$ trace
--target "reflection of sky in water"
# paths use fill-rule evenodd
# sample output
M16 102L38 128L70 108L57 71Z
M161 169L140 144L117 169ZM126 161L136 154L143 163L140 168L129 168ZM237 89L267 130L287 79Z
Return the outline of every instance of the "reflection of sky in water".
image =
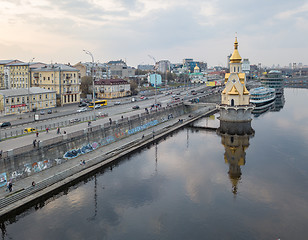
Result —
M238 184L238 194L234 196L228 174L229 166L224 159L225 148L222 144L222 138L215 133L188 128L175 133L158 144L133 155L127 160L121 162L117 167L89 179L59 198L50 201L42 208L37 211L31 211L16 222L7 226L7 234L4 239L73 239L239 239L301 239L308 234L305 225L308 220L307 188L308 180L307 120L308 114L306 103L307 90L285 89L285 106L278 112L267 112L251 122L256 135L249 140L250 145L246 150L246 164L241 167L242 175ZM201 120L195 123L199 126L218 127L220 123L216 120Z

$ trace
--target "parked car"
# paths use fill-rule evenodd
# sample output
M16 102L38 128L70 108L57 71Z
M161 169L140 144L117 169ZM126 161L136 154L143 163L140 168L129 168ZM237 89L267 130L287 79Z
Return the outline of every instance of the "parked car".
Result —
M50 114L52 114L52 110L50 108L47 113Z
M77 112L83 112L87 111L87 108L85 107L83 107L79 109L78 108Z
M101 107L101 105L99 104L97 105L95 105L95 109L100 109Z
M25 128L24 131L24 133L29 133L38 131L34 128Z
M137 105L136 105L131 108L133 109L137 109L141 108Z
M141 95L140 99L144 99L146 97L142 96Z
M0 127L2 128L11 126L11 123L9 122L2 122L4 123L0 123Z
M122 102L118 101L113 104L115 105L120 105L121 103Z
M44 115L46 113L43 111L44 110L40 111L40 115Z

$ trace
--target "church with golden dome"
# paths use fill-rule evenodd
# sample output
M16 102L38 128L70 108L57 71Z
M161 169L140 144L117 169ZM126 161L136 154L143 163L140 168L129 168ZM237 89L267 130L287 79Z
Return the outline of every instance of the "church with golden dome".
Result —
M234 44L234 50L232 55L230 58L230 72L225 74L225 82L224 80L225 87L221 95L221 103L218 107L220 110L220 119L227 121L251 121L251 112L254 107L250 102L249 92L246 87L246 78L245 73L242 72L242 59L239 53L238 48L238 42L236 36Z

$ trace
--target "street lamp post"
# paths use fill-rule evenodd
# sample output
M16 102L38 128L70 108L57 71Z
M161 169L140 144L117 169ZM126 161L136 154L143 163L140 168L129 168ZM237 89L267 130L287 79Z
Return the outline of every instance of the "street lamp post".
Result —
M90 55L92 59L91 78L92 76L92 86L93 98L92 96L93 100L93 111L94 117L93 115L93 120L96 120L95 111L95 94L94 79L93 73L94 65L94 58L91 52L86 50L82 50L87 54Z
M157 103L157 81L156 70L155 66L156 64L156 60L153 56L149 55L148 55L150 58L154 60L154 69L155 83L155 107Z

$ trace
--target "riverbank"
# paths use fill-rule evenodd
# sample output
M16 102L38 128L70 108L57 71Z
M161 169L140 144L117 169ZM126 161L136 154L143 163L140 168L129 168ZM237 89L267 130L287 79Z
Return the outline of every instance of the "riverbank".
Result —
M216 107L210 106L201 112L196 112L193 114L186 114L161 123L151 128L149 128L97 149L84 155L79 156L57 166L50 168L28 177L14 182L12 193L6 192L4 188L1 189L0 198L0 216L4 216L11 212L16 211L26 205L32 203L39 198L52 193L58 189L67 185L96 170L101 167L114 161L117 159L145 146L150 143L188 124L205 115L210 114L216 111ZM85 165L80 165L80 160L85 160ZM34 181L35 186L31 186Z

